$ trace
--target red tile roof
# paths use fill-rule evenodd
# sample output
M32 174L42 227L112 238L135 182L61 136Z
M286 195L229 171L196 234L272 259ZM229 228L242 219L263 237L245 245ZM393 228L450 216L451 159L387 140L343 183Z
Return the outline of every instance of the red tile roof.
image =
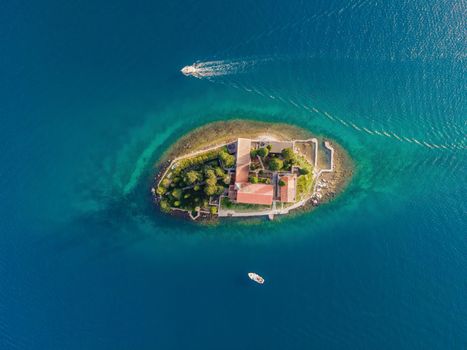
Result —
M237 183L248 182L248 178L249 170L251 159L250 155L251 147L251 139L239 138L237 142L236 166L236 176L235 180Z
M296 175L286 175L288 176L283 176L282 175L281 180L285 182L285 185L280 187L280 201L283 202L293 202L295 201L296 193Z
M237 203L255 204L268 205L272 205L273 197L273 186L269 184L260 184L242 183L237 185L240 187L237 192Z

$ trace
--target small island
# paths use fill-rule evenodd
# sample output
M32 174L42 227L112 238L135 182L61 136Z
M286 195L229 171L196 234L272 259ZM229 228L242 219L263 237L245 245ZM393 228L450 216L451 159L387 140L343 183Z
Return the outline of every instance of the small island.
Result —
M334 142L311 134L307 131L287 124L277 124L243 120L211 123L192 132L183 137L167 152L156 176L154 185L151 190L154 200L163 212L186 217L196 221L226 217L252 217L265 216L272 220L277 215L283 215L297 209L311 209L329 200L342 190L352 174L351 162L345 151Z

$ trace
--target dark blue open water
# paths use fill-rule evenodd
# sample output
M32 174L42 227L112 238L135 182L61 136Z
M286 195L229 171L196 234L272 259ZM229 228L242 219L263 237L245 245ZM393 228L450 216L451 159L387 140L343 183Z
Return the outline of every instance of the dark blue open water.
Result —
M466 25L467 3L461 0L443 1L382 0L312 1L53 1L32 2L5 0L0 6L0 349L467 349L467 207L465 135L467 110ZM355 160L357 173L344 196L310 214L247 225L232 221L213 228L204 228L162 216L150 204L149 188L154 163L168 146L189 129L212 121L239 117L292 123L339 140ZM197 61L218 61L210 66L222 74L198 79L181 76L179 68ZM250 284L245 275L252 269L268 279L263 288Z

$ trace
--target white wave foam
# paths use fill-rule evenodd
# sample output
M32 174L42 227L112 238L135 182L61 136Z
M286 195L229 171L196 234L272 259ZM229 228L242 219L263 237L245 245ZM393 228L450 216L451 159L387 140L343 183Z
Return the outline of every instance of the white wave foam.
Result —
M315 113L354 130L375 136L375 135L384 136L391 139L396 139L401 142L405 142L417 145L431 149L458 149L462 150L465 149L465 136L460 144L437 144L433 142L427 134L428 139L419 141L416 138L399 135L390 130L386 131L380 129L381 131L371 128L353 123L353 120L345 119L332 115L325 111L321 111L307 101L305 105L299 100L284 97L276 91L270 91L266 88L260 89L265 92L261 92L256 86L247 86L230 78L224 79L212 79L219 76L230 75L249 72L251 68L262 63L279 59L278 57L265 57L267 58L255 59L231 60L220 60L201 62L197 62L193 66L197 73L186 75L191 75L201 79L205 78L214 83L221 83L225 85L277 101L308 111L310 113ZM461 134L459 126L449 121L442 129L432 127L432 134L440 136L447 140L450 138L445 128L450 130L456 134Z
M232 61L224 60L217 60L215 61L196 62L192 65L182 68L181 72L188 76L192 76L198 78L208 78L228 75L237 74L245 71L255 65L259 60L237 60L239 61L231 60Z

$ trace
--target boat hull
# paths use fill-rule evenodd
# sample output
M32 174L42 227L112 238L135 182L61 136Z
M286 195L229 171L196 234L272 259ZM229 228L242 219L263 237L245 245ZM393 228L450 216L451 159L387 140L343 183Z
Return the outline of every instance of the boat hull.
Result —
M248 272L248 277L255 282L259 284L264 284L265 281L264 278L257 274L252 272L250 272L249 274Z

